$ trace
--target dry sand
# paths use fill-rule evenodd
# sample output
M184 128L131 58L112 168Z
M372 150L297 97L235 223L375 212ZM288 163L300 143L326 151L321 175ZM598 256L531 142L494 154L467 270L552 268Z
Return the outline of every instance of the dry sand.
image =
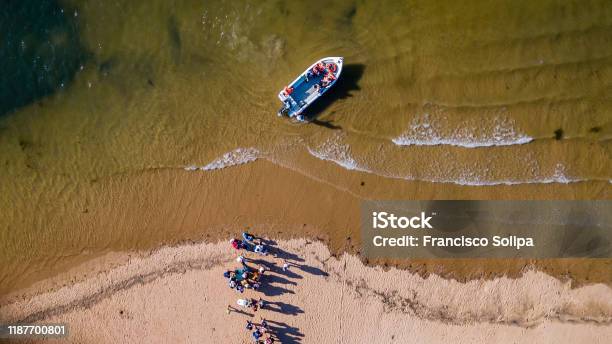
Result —
M282 260L267 256L264 262L272 268L266 275L265 286L258 293L248 290L241 295L229 289L222 271L238 266L235 253L225 241L218 244L197 244L162 248L147 256L133 256L124 264L62 288L5 304L0 309L0 322L15 321L67 322L70 326L69 342L94 343L144 342L149 343L183 342L192 343L250 343L250 337L244 326L247 318L259 323L261 317L267 319L283 343L322 343L455 342L459 343L494 342L535 343L539 342L572 343L603 343L612 336L612 288L603 284L593 284L577 288L541 272L527 270L521 278L511 279L506 277L462 283L433 275L423 278L408 271L365 266L355 257L347 254L335 259L323 243L301 240L279 241L278 247L285 252L280 254L292 265L287 273L280 269ZM226 311L228 305L236 306L238 297L260 297L270 303L263 310L240 313ZM91 270L91 264L81 268Z

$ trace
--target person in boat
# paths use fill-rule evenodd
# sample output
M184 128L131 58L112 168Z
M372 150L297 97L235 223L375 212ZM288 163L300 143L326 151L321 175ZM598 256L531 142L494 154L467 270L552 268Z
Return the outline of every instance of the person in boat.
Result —
M330 72L335 74L337 70L337 65L334 63L329 63L326 65L326 69Z
M283 105L279 110L277 114L280 116L286 115L288 114L291 107L291 103L289 97L293 92L294 91L293 87L291 87L287 86L283 91L283 95L286 97L283 101Z
M287 96L291 95L293 93L294 89L293 87L287 86L286 86L284 90L284 95Z
M336 78L334 74L330 72L328 72L323 78L319 84L319 92L322 92L323 89L330 86L331 84Z
M309 79L314 76L317 76L326 71L326 66L322 62L318 62L312 69L307 72L306 77L306 82L309 82Z

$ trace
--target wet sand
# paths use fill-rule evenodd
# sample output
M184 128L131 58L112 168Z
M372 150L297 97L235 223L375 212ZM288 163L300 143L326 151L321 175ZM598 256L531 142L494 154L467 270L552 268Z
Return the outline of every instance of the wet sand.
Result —
M604 343L612 334L612 288L599 284L576 288L541 272L529 271L519 279L500 278L461 283L432 275L425 279L407 271L364 266L356 257L345 254L336 259L322 243L303 240L277 241L279 258L246 256L271 268L264 276L264 285L259 292L247 290L243 295L229 289L221 273L238 265L235 252L225 241L218 244L195 244L162 248L149 255L129 257L128 261L77 283L0 307L0 321L65 322L70 325L69 342L91 343L138 342L185 342L250 343L249 333L243 328L247 319L257 323L264 317L282 343L324 343L335 337L338 342L363 342L384 343L393 342L444 343L450 338L459 343L512 342ZM237 309L237 297L261 297L267 301L267 307L256 312L250 310L226 312L228 304ZM74 273L92 272L92 266L81 266ZM282 271L279 266L285 261L291 264L289 271ZM107 257L98 268L117 258Z
M359 209L363 199L407 199L419 197L429 199L539 199L543 198L574 199L585 193L605 196L610 187L605 183L582 183L503 186L473 188L451 184L411 183L385 179L362 172L347 172L337 166L318 161L318 176L307 176L293 170L260 160L253 163L212 171L186 171L182 169L156 169L110 177L84 185L82 194L71 202L41 210L40 217L54 219L44 225L36 224L39 219L23 214L13 218L13 227L25 221L40 227L35 240L29 242L27 251L22 243L0 253L9 263L3 268L2 289L4 293L25 287L33 282L63 271L75 264L110 251L116 252L155 249L162 243L173 245L185 241L207 241L226 240L232 234L248 227L254 233L272 235L279 238L307 237L324 240L336 255L345 252L358 253L360 248ZM517 260L474 260L382 261L376 263L398 265L426 275L433 272L460 280L505 275L516 276L533 265L559 278L569 278L579 283L610 282L611 259ZM36 196L44 203L53 204L53 194L40 193ZM68 216L53 216L58 212ZM65 236L73 232L80 235Z

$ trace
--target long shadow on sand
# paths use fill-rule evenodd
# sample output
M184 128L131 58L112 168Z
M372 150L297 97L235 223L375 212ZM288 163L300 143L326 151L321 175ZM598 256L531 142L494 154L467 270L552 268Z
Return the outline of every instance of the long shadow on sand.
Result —
M330 275L326 272L320 269L315 267L302 264L303 265L298 265L298 268L303 271L310 274L317 276L324 276L326 277Z
M289 268L284 270L278 264L262 259L249 259L249 263L264 266L270 273L263 274L265 281L258 290L266 296L271 297L278 296L284 294L296 294L293 290L282 287L283 285L290 286L296 286L299 284L294 281L303 278L299 271L311 274L317 276L328 276L328 273L318 268L304 264L305 260L297 255L279 248L271 241L267 241L270 251L277 258L288 264ZM296 327L292 327L285 323L271 320L267 320L269 324L271 333L280 343L300 343L305 335ZM305 312L300 307L280 301L271 301L267 300L263 309L271 312L275 312L287 315L296 316Z
M258 239L262 245L269 246L276 246L277 244L277 242L273 240L267 238L263 238L259 237Z
M265 309L271 311L294 316L304 313L304 312L300 307L296 306L286 303L278 301L266 301L265 305Z
M295 292L291 290L284 288L267 284L264 285L257 290L266 296L270 297L275 296L279 296L285 294L295 294Z
M293 285L297 285L297 283L284 278L277 275L267 274L265 277L265 283L257 290L267 296L278 296L286 293L291 294L295 294L295 292L291 290L281 287L274 285L275 284Z
M329 274L323 270L320 269L316 267L307 265L305 264L298 264L293 262L289 262L290 267L294 267L304 272L317 276L322 276L326 277L330 275ZM278 272L284 274L288 277L296 276L299 278L303 278L299 275L294 273L289 269L285 271L278 269L282 272Z
M284 344L289 344L300 343L304 335L298 328L290 326L284 322L280 322L271 320L267 320L270 328L271 332L275 334L279 341Z
M293 253L289 252L286 251L277 247L274 247L272 252L276 254L276 257L292 263L297 262L304 262L304 259Z
M235 313L245 315L250 317L254 317L254 314L246 312L237 308L230 306L229 308L231 313Z
M332 121L324 121L317 119L331 104L338 100L353 97L352 92L361 90L358 84L364 72L365 68L365 64L348 64L343 66L342 72L340 77L334 86L324 95L305 110L304 114L311 123L333 129L341 129L341 127L332 123Z
M281 267L274 263L259 259L253 259L249 261L253 264L263 266L269 271L278 275L283 275L287 277L287 278L296 279L302 279L303 277L291 271L292 270L283 271Z
M283 271L279 268L277 269L281 272L278 273L282 273L287 277L293 279L302 279L303 277L301 275L297 274L290 270Z
M281 277L282 276L268 274L266 277L266 281L269 283L281 284L297 286L297 283L288 279Z

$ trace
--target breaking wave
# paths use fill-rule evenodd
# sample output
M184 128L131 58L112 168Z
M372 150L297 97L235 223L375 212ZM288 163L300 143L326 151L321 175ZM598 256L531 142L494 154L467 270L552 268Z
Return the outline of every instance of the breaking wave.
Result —
M514 180L484 180L479 178L474 174L467 174L456 180L446 180L438 181L436 182L453 183L460 185L473 186L484 186L507 185L534 184L549 184L554 183L565 184L588 181L588 179L582 178L568 177L565 171L565 166L558 163L553 174L548 176L543 176L527 180L528 179L522 180L518 179Z
M514 122L506 118L496 117L492 119L476 119L468 120L453 128L444 128L442 124L445 120L431 120L429 114L424 114L413 119L408 130L391 141L397 145L405 146L414 145L423 145L427 146L440 145L449 145L470 148L496 146L518 145L530 142L534 139L524 134L519 133L515 130L515 126Z
M249 148L238 148L230 152L228 152L208 164L204 166L200 167L194 165L183 168L188 171L202 170L205 171L215 170L247 163L252 162L260 158L261 152L255 148L251 147Z
M510 179L499 178L501 179L488 178L477 170L471 170L467 167L458 166L455 170L455 176L442 174L444 170L432 171L433 174L428 177L414 175L409 171L396 171L385 169L385 165L380 168L371 167L367 163L357 159L351 153L351 148L348 144L341 142L339 136L334 139L328 140L315 148L307 147L309 154L319 159L332 162L348 170L360 171L388 178L437 183L445 183L469 186L484 186L507 185L534 184L546 184L555 183L566 184L578 182L588 181L588 179L572 177L567 174L565 165L558 163L550 174L527 179L524 178Z
M340 144L331 140L327 140L322 145L315 149L308 147L307 148L310 154L322 160L325 160L333 162L349 170L357 170L365 172L371 172L360 167L350 153L350 147L346 144Z

